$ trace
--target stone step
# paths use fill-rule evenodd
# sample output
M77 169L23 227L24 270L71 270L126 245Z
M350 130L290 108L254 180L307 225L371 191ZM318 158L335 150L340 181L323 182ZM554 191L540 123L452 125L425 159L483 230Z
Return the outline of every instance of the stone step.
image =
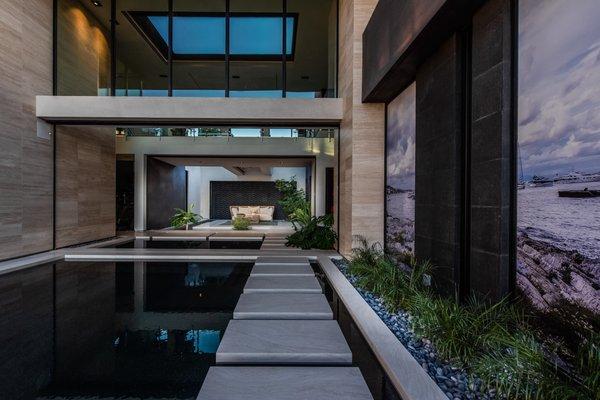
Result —
M253 276L251 275L246 282L243 292L246 293L302 293L322 293L322 289L315 276L292 276L288 275L272 276Z
M255 265L251 272L251 276L279 276L283 275L304 276L314 276L314 272L310 266L311 265L289 264L264 264L260 265Z
M243 293L240 297L233 314L233 319L263 319L312 320L333 319L333 314L328 302L323 294L278 293Z
M286 244L274 244L264 243L261 245L261 249L268 250L299 250L296 248L291 248L284 245Z
M285 264L298 264L302 265L309 264L308 258L304 257L269 257L261 256L256 259L255 265L272 264L276 265Z
M336 321L269 320L230 320L216 354L216 364L260 364L264 365L273 364L282 365L286 364L303 365L307 364L344 365L352 365L352 354Z
M354 367L257 367L248 367L218 366L210 368L196 400L322 400L373 400L369 390L358 368Z

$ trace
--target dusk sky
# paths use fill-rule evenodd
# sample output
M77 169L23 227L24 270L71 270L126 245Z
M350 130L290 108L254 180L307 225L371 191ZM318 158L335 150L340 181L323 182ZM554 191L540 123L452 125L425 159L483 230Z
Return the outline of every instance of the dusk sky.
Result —
M387 185L400 189L410 190L414 190L415 168L415 131L416 117L415 113L416 91L416 84L414 83L388 105L387 112Z
M596 0L521 0L519 14L519 140L525 180L535 174L550 177L557 173L565 173L577 170L584 172L600 172L600 2Z

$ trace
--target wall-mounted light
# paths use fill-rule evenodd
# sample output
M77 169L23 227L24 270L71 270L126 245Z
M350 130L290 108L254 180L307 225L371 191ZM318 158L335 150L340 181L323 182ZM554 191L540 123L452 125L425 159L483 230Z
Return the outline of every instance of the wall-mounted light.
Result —
M92 0L92 4L97 7L102 7L102 2L98 0Z

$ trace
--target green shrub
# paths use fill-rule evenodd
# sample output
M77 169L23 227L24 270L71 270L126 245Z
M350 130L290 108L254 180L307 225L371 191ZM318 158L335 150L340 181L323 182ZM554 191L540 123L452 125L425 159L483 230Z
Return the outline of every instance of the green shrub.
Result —
M558 344L542 340L519 305L504 299L496 303L486 302L473 295L463 304L458 304L454 299L438 296L425 284L425 277L430 274L433 268L429 262L417 262L413 256L403 255L406 265L397 266L379 244L369 244L365 238L357 237L358 246L353 249L348 272L357 278L358 285L380 296L390 311L402 309L411 313L413 329L418 336L428 338L443 359L451 360L482 379L487 388L495 388L501 398L533 400L586 399L600 400L600 335L594 332L580 349L569 370L559 367Z
M251 222L248 218L240 216L236 216L233 220L232 225L234 230L249 230L251 223Z
M170 221L171 227L176 228L182 227L191 224L197 224L202 217L192 211L194 207L193 203L189 205L189 206L187 211L179 208L175 208L176 213L173 216Z
M286 246L297 247L303 249L316 249L329 250L334 248L337 240L337 234L332 228L334 220L332 215L328 215L317 217L311 216L306 210L298 209L293 214L296 222L294 225L295 231L292 235L288 236Z
M277 189L282 193L282 197L279 202L287 218L292 222L294 217L293 215L298 209L310 213L310 203L306 199L306 195L305 191L297 188L297 183L295 178L288 180L277 180L275 183Z

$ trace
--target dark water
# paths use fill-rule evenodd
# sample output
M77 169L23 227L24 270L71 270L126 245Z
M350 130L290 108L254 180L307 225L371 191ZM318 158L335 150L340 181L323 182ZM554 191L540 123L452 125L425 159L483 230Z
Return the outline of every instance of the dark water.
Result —
M208 369L215 361L215 352L251 269L251 264L235 263L87 263L62 262L0 276L0 306L2 347L0 353L0 399L41 399L90 397L195 399ZM14 290L20 285L20 293Z
M140 239L113 246L108 246L106 247L123 248L147 248L170 249L260 249L263 239L251 240L215 240L211 241L205 240L154 240L148 241Z

